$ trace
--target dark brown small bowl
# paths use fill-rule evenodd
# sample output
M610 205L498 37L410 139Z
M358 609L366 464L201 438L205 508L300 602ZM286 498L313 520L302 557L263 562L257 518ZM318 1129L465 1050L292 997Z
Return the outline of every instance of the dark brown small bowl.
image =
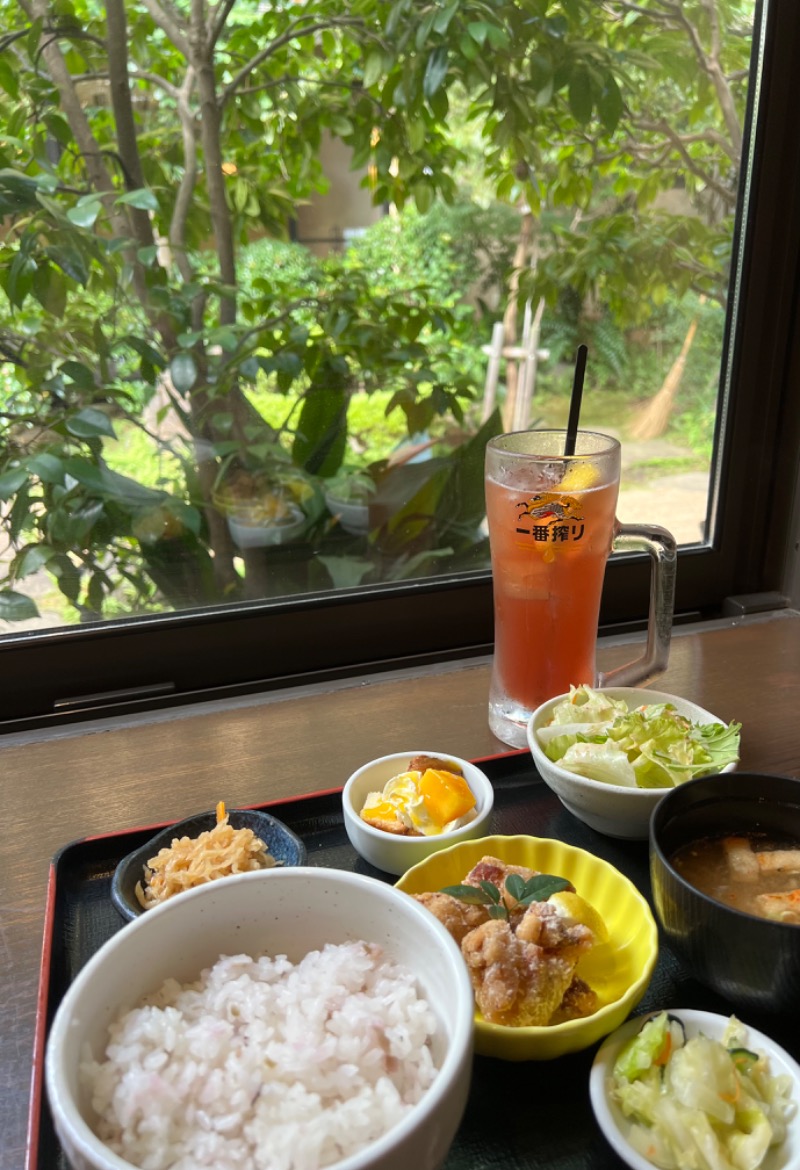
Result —
M673 867L671 860L679 846L704 837L764 832L800 840L800 780L782 776L735 772L694 779L668 792L653 812L650 828L650 867L655 910L666 940L696 979L738 1006L758 1011L800 1013L800 925L767 920L725 905L692 887Z

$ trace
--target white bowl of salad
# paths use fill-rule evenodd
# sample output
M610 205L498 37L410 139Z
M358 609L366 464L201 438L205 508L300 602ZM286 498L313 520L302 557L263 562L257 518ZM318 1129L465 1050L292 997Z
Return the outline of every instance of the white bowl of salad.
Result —
M689 1009L675 1009L629 1020L607 1038L597 1053L590 1076L590 1098L597 1122L615 1153L635 1170L681 1166L720 1170L795 1170L800 1164L800 1065L768 1036L733 1017Z
M691 778L734 770L739 759L740 723L726 723L696 704L676 696L643 688L621 687L600 690L581 685L540 705L533 713L527 727L528 744L538 773L571 813L597 831L622 839L647 839L652 811L665 792Z

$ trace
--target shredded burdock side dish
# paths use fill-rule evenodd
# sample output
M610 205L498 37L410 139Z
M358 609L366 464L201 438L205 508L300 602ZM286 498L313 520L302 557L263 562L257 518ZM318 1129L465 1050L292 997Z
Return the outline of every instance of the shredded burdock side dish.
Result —
M228 875L273 867L278 864L270 854L264 842L249 828L235 829L230 825L224 802L220 801L216 808L216 825L195 838L185 837L173 839L170 847L164 848L144 865L144 883L138 882L135 888L136 899L145 910L154 907L176 894Z

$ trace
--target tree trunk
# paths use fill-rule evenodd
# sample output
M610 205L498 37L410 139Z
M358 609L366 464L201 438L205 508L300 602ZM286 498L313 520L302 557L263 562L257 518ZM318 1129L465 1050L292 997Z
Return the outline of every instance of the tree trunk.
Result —
M514 258L514 270L510 283L509 298L503 321L505 347L513 346L516 342L517 332L519 274L527 264L531 247L533 227L533 216L527 207L522 216L519 236ZM506 395L502 413L504 431L511 431L516 412L519 378L519 368L516 360L510 359L506 363Z
M144 189L145 183L138 146L138 142L130 91L127 44L127 23L124 0L106 0L106 43L109 65L109 81L119 154L128 190ZM138 243L143 246L152 246L155 241L150 218L144 209L131 208L130 215Z
M210 214L221 279L230 289L220 300L220 324L230 324L236 321L236 282L237 278L232 220L226 197L220 129L221 125L221 111L216 86L213 45L206 36L205 6L197 0L192 4L191 53L191 64L196 73L200 110L199 119Z
M104 155L93 133L57 39L44 30L40 37L40 52L47 66L48 73L59 94L60 101L84 164L90 186L104 199L113 229L118 236L125 237L131 235L131 225L126 211L114 205L115 189L113 179L105 164ZM34 0L29 6L21 0L20 5L31 20L40 19L46 27L50 22L51 12L46 0ZM134 259L134 272L138 269Z

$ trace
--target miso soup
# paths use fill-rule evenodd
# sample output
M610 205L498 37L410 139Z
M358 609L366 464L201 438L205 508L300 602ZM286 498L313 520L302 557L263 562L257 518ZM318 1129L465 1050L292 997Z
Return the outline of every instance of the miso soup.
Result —
M735 909L776 921L800 924L800 843L796 839L779 840L764 833L703 838L680 847L671 859L674 868L690 884L709 896Z

